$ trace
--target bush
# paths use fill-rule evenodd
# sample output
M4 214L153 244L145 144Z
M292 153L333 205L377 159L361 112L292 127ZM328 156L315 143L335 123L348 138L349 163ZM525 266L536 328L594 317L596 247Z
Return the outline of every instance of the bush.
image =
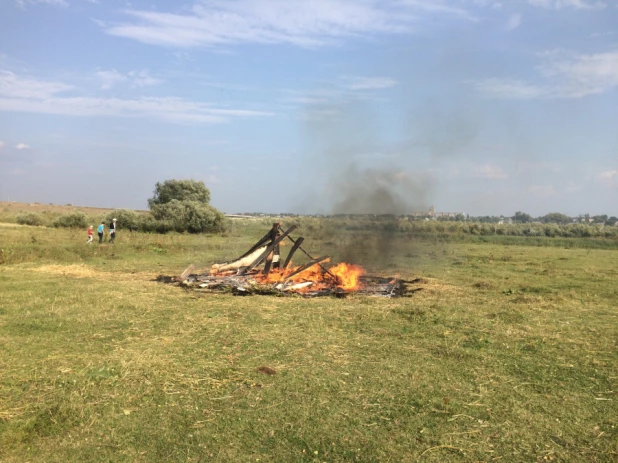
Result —
M88 228L88 217L84 213L80 212L75 212L73 213L65 214L58 217L53 223L53 227L78 228Z
M118 229L128 230L133 231L138 230L139 226L139 222L137 214L133 211L124 209L119 209L111 212L106 215L104 220L106 227L112 222L113 218L117 218L117 225Z
M25 225L36 226L40 226L44 223L43 219L39 214L33 213L28 213L23 215L18 216L16 220L18 224Z
M223 232L226 228L226 224L224 216L221 212L209 205L194 201L183 201L173 200L168 203L152 206L152 215L156 222L160 222L157 228L164 228L171 227L174 231L181 232L200 233L207 232L212 233Z
M165 233L169 232L174 231L174 225L172 222L165 220L156 220L151 214L139 216L138 224L139 230L144 232L153 233Z

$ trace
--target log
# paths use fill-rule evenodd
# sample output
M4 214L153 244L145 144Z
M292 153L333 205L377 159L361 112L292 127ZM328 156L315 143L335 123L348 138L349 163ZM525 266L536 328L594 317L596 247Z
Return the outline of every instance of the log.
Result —
M267 246L262 246L264 247L259 248L252 253L232 262L220 264L214 264L210 267L214 273L221 272L227 270L240 269L241 267L245 267L249 266L253 262L260 256L262 255L267 248Z

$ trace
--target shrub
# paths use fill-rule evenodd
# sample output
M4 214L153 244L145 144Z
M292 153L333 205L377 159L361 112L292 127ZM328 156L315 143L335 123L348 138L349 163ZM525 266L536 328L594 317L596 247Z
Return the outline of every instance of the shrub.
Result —
M137 214L133 211L124 209L119 209L111 212L106 215L104 221L107 227L112 221L115 217L117 220L117 228L124 230L132 230L130 231L138 230L139 226L139 222Z
M156 228L165 228L169 227L178 232L186 232L195 233L208 232L213 233L226 231L226 224L224 216L221 212L209 205L195 201L184 201L172 200L167 203L153 206L152 209L152 215L156 222L160 222Z
M40 226L44 224L43 218L39 214L33 213L29 213L18 216L16 220L18 224L25 225L36 226Z
M75 212L73 213L65 214L58 217L53 223L53 227L78 228L88 228L88 217L84 213L80 212Z
M151 214L139 216L138 224L139 230L144 232L153 233L165 233L169 232L174 231L174 225L172 222L165 220L158 220L154 218Z

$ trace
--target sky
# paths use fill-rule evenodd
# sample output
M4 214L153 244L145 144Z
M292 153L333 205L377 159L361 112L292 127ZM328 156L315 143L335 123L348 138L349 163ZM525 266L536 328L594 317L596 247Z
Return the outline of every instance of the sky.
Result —
M190 178L203 181L211 191L211 203L224 212L313 213L352 212L416 212L434 205L437 211L485 215L511 215L520 210L536 216L551 212L618 215L618 0L213 0L177 1L148 0L1 0L0 5L0 200L144 209L157 181Z

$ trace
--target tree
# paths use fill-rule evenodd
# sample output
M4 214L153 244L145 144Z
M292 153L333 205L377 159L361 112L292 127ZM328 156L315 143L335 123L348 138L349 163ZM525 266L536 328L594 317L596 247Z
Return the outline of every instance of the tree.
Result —
M543 222L545 223L568 224L572 222L571 218L565 214L554 212L555 213L550 213L546 214L543 218Z
M202 181L188 180L179 180L174 179L164 181L163 183L157 182L155 186L154 196L148 200L148 204L151 209L156 205L166 204L173 200L182 201L193 201L205 204L209 204L210 200L210 191Z
M143 225L147 228L162 232L171 231L196 233L211 232L223 232L227 226L224 215L209 204L210 198L210 192L202 181L188 180L177 180L173 179L156 184L153 197L148 200L153 220L143 221Z
M526 213L519 211L518 210L512 218L514 222L524 223L528 223L532 221L532 216Z
M165 204L155 205L152 208L152 215L156 221L161 222L159 229L163 229L168 228L178 232L183 232L187 231L191 233L212 232L221 232L225 230L225 223L223 214L212 206L195 201L179 201L174 199Z

